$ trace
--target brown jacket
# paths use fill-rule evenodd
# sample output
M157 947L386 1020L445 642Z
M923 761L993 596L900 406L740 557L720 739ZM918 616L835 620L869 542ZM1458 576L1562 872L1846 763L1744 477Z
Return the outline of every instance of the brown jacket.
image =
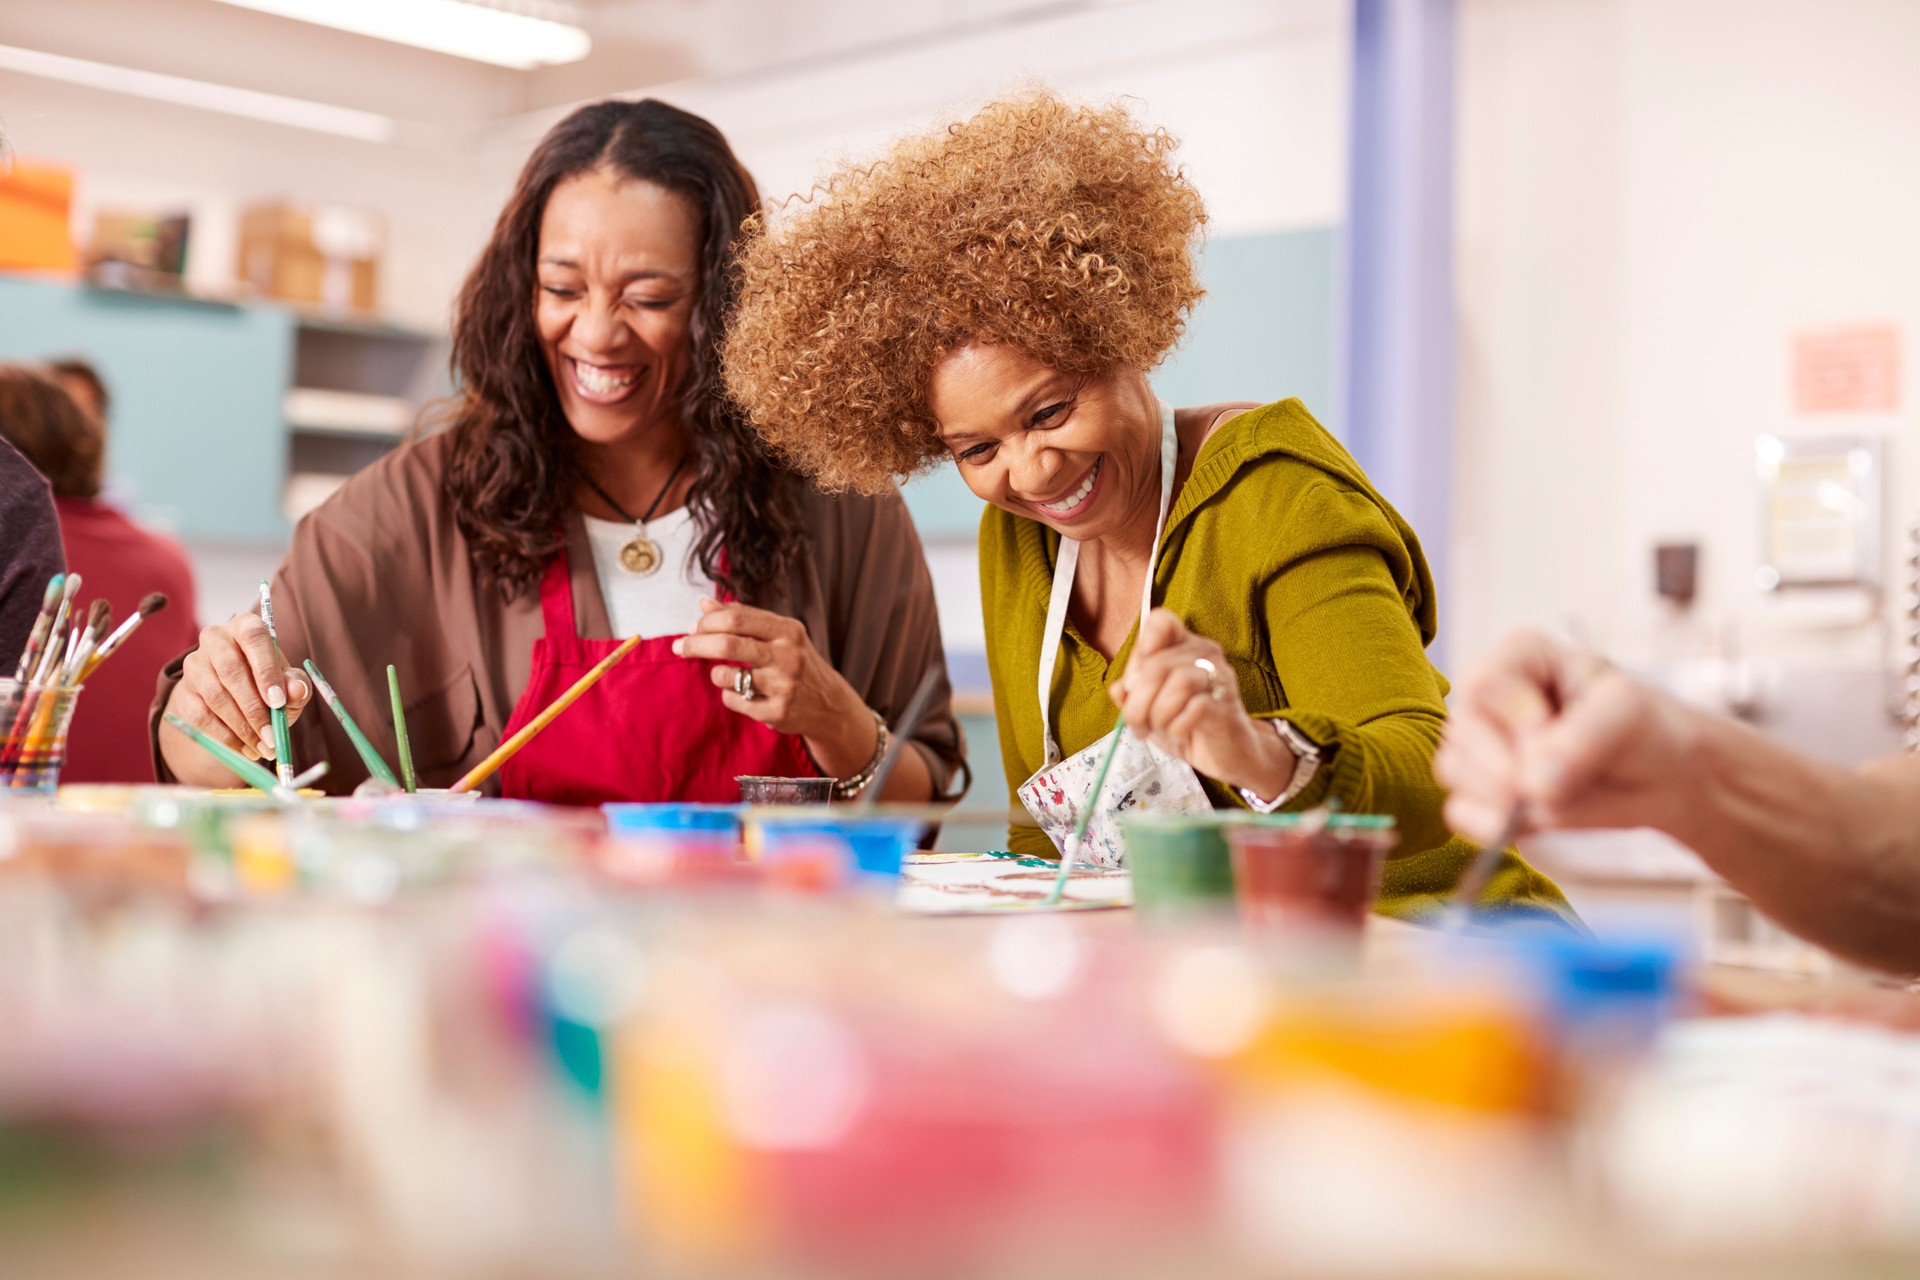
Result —
M449 438L441 434L402 447L351 479L336 495L301 521L272 583L276 629L289 666L311 657L383 759L397 762L385 668L394 663L401 678L411 750L421 786L447 787L494 748L530 676L532 645L545 632L537 593L509 601L479 584L443 484ZM807 489L801 499L806 545L797 567L775 597L753 603L802 620L814 644L871 707L892 722L930 664L944 672L934 702L914 739L943 795L964 768L961 732L952 714L932 584L916 533L899 495L829 497ZM348 792L368 774L335 717L316 698L293 727L294 759L302 766L326 758L332 767L321 785L334 794ZM581 638L611 638L611 628L578 512L567 518L568 553ZM157 777L172 780L156 746L161 711L179 678L184 654L163 670L150 723Z

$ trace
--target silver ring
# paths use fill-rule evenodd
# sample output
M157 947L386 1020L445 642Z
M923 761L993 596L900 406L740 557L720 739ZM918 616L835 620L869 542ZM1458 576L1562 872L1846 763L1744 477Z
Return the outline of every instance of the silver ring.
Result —
M1216 665L1210 660L1205 658L1196 658L1192 664L1207 676L1207 686L1209 697L1217 702L1225 696Z
M742 667L737 669L734 681L734 691L746 701L753 701L757 696L753 684L753 676L751 668Z

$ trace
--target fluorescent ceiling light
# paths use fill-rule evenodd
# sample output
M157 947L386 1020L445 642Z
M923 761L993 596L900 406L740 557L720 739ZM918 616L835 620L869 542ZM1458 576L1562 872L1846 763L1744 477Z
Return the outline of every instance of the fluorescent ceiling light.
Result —
M0 45L0 69L262 121L378 143L392 141L398 123L389 117L365 111L15 47Z
M466 0L222 0L228 4L519 70L581 60L591 50L591 40L565 5L526 0L483 3Z

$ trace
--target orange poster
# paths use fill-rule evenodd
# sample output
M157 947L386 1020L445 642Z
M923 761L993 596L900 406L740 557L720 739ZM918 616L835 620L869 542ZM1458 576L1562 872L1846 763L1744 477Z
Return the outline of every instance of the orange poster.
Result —
M1874 324L1801 331L1793 338L1793 395L1796 412L1803 414L1892 411L1898 408L1899 384L1899 332L1892 324Z

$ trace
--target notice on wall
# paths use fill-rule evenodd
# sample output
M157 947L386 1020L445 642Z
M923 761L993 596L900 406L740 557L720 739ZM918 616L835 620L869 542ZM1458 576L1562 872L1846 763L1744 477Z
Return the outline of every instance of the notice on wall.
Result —
M1899 330L1889 323L1803 330L1793 336L1793 399L1798 414L1819 414L1892 411L1898 408L1899 382Z

